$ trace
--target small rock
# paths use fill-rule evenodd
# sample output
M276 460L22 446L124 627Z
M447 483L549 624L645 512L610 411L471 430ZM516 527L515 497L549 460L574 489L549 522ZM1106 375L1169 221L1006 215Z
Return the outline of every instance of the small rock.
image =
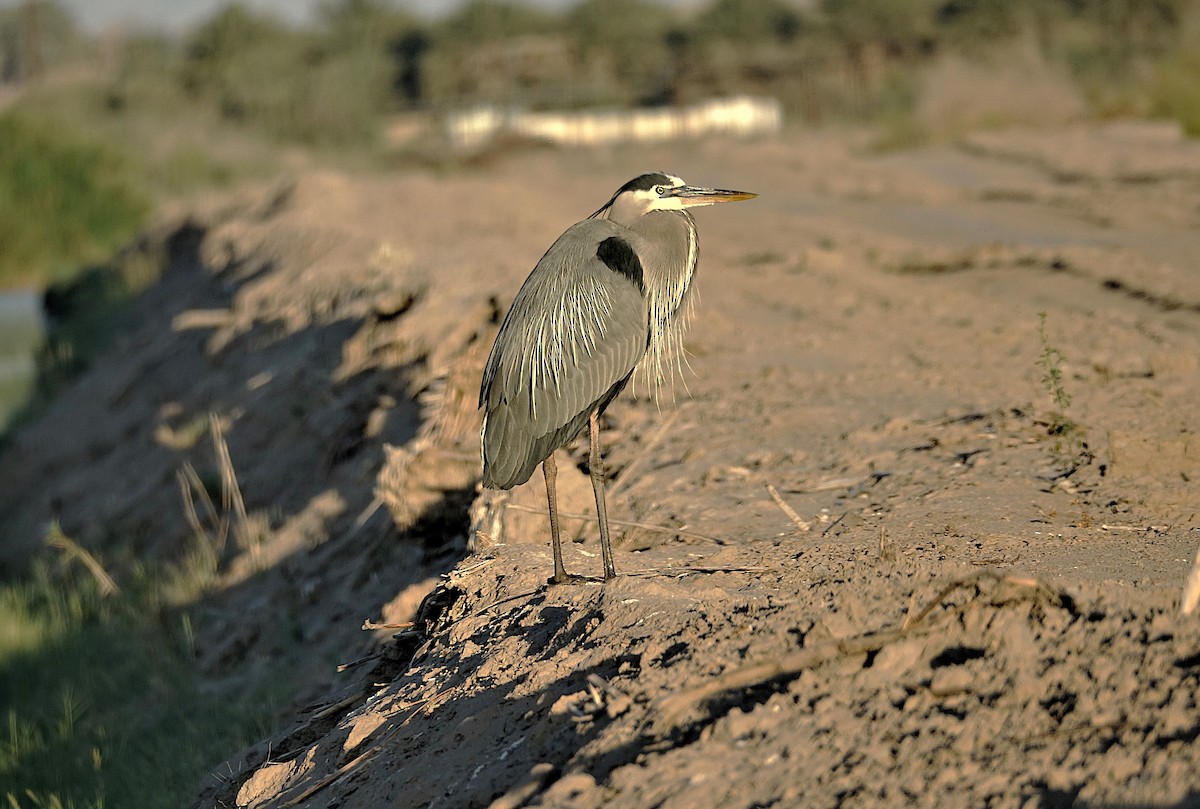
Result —
M542 795L542 803L547 806L560 806L576 800L579 796L596 788L595 778L587 773L579 772L565 774L552 784L548 788Z
M1170 639L1174 636L1175 628L1175 618L1173 614L1161 613L1153 617L1150 625L1149 638L1151 642Z
M930 690L935 696L944 697L971 691L974 679L973 674L964 668L955 666L940 669L934 674L930 686Z
M858 634L859 630L845 613L834 612L827 615L822 622L830 637L837 639L843 639Z
M913 668L920 661L926 650L926 640L918 638L913 638L886 645L880 650L874 659L872 670L876 670L894 677L899 677Z
M731 737L735 739L745 738L750 735L757 729L758 723L756 719L750 714L740 709L735 709L730 712L726 718L725 723Z
M1118 745L1112 747L1105 753L1100 770L1109 778L1118 783L1124 783L1143 771L1144 763L1142 755Z
M553 777L557 770L555 765L545 762L532 766L527 780L507 792L489 805L489 809L519 809L540 792L543 785Z
M628 712L632 705L632 699L627 695L610 696L606 701L605 711L608 718L614 719Z
M351 753L370 737L372 733L386 721L388 717L381 713L365 713L355 718L352 723L351 729L343 745L343 754Z
M568 714L572 706L579 701L579 694L568 694L560 697L550 706L549 715L561 715Z

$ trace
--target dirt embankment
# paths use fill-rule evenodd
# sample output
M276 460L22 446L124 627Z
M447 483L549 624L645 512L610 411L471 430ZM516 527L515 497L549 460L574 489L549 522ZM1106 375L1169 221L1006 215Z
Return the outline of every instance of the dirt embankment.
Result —
M28 537L53 513L70 535L112 554L178 556L191 541L175 475L181 465L214 466L204 427L211 411L221 422L246 503L248 528L229 542L196 646L215 676L249 659L296 667L296 717L289 727L213 770L197 806L479 806L1192 805L1200 795L1200 626L1176 615L1179 589L1199 541L1195 402L1200 391L1200 147L1154 127L993 134L919 152L871 156L837 135L576 154L527 153L469 175L413 174L374 180L305 176L289 190L195 215L173 241L173 270L140 304L143 324L0 457L6 515ZM498 317L544 246L631 175L650 168L762 194L755 202L701 212L701 301L688 343L693 371L673 402L623 398L606 419L606 459L613 476L610 516L620 521L616 582L547 588L550 560L541 518L510 507L502 524L474 509L488 536L465 558L477 460L473 393ZM566 561L573 572L599 572L593 528L581 521ZM589 488L573 465L563 463L564 512L590 513ZM539 507L537 480L500 505ZM413 629L359 632L363 618ZM331 660L368 659L338 675Z

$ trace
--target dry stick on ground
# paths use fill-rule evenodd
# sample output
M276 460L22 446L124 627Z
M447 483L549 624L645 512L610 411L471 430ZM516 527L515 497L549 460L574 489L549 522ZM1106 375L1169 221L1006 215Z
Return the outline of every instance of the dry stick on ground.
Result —
M625 527L639 528L650 531L672 535L687 536L713 542L719 545L727 545L726 541L718 538L683 529L609 518L608 523ZM549 513L544 509L535 508L517 504L508 503L503 507L524 512L545 515ZM558 517L563 518L587 521L593 520L595 516L558 511Z
M212 556L214 570L217 561L224 550L229 528L229 520L218 515L212 500L195 470L189 462L184 462L183 466L176 471L185 513L185 518L196 536L205 541L203 550ZM196 495L200 498L206 515L216 534L211 535L200 520L195 504Z
M222 491L222 507L227 511L232 508L239 524L244 527L247 520L247 514L227 443L224 438L222 428L219 417L214 413L209 413L209 419L210 431L221 475Z
M876 651L908 634L905 630L893 629L847 639L823 642L773 661L737 669L714 679L703 685L668 696L659 702L659 709L662 719L669 725L674 725L683 714L694 705L733 690L760 686L776 680L793 678L806 670L841 657Z
M947 585L915 615L910 611L901 626L849 638L822 642L775 660L734 670L713 679L702 685L667 696L658 702L659 714L665 723L672 726L694 705L733 690L761 686L777 680L794 678L806 670L836 659L876 651L911 634L950 593L988 580L1006 582L1020 587L1033 589L1037 595L1057 594L1055 590L1039 580L1004 576L994 571L980 571Z
M809 532L811 529L811 524L800 517L783 499L776 488L769 482L766 486L767 491L778 506L792 521L802 532Z
M890 562L895 560L896 556L896 547L889 540L885 525L880 525L879 530L879 559Z
M823 538L830 531L842 522L849 512L844 512L840 515L823 530L821 534Z
M1183 615L1190 615L1200 603L1200 549L1198 549L1184 587L1181 598L1180 610Z
M49 546L61 551L69 559L74 558L81 562L97 582L101 596L107 596L115 594L119 589L116 583L94 556L64 533L58 523L53 521L45 540Z
M357 667L364 664L378 659L382 657L384 653L383 651L377 651L366 656L346 663L338 664L335 669L336 673L341 673Z
M310 726L350 707L359 701L366 698L369 695L367 689L359 689L348 696L323 707L307 718L305 727Z
M688 575L704 573L730 573L734 572L751 573L761 573L768 572L770 568L763 566L684 566L669 568L649 568L622 572L622 576L639 577L666 576L681 578Z
M390 623L376 623L367 618L360 629L365 630L375 630L398 629L409 629L415 626L414 622Z
M257 568L261 551L261 536L255 535L248 516L227 443L224 437L220 420L216 413L209 413L210 430L221 476L222 507L227 513L232 509L234 515L233 526L233 533L240 550L249 550Z

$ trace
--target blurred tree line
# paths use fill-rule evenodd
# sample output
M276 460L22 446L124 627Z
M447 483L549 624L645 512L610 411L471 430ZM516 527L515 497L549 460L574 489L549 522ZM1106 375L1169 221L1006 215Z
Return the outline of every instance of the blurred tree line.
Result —
M118 47L116 76L108 92L112 106L176 100L211 105L224 118L300 143L342 145L370 141L387 113L415 109L436 110L482 102L549 108L682 103L719 94L745 92L774 95L797 117L816 122L868 118L888 104L904 103L905 76L942 54L958 53L977 59L1016 37L1032 37L1048 60L1069 70L1101 112L1153 112L1135 109L1149 73L1168 59L1179 86L1196 79L1197 0L812 0L714 0L686 15L648 0L582 0L557 14L508 0L474 0L436 22L418 18L389 0L325 0L310 28L296 29L232 3L177 41L134 36ZM65 12L50 2L0 12L0 80L12 80L77 58L85 48ZM38 8L39 50L31 54L28 32L30 7Z
M28 0L18 8L0 9L0 120L24 118L19 137L0 139L0 168L57 160L97 175L79 188L122 189L126 225L105 217L93 240L77 233L66 242L84 247L66 253L51 245L42 259L35 244L20 250L22 267L12 268L13 252L0 243L0 278L44 262L80 261L128 236L151 200L262 173L290 149L335 151L340 155L378 151L383 130L398 114L449 110L482 103L556 109L682 103L738 92L778 97L793 121L875 123L912 114L922 91L922 74L930 65L967 63L1004 68L1017 44L1063 75L1096 115L1162 115L1177 118L1191 135L1200 134L1200 0L710 0L687 14L648 0L580 0L555 13L509 0L471 0L443 19L427 20L406 11L402 0L324 0L310 26L293 27L234 2L180 36L125 35L83 36L63 9L49 0ZM45 210L92 211L87 200L63 199L53 165L0 176L0 220L29 213L21 205L35 183ZM13 225L16 234L37 230Z

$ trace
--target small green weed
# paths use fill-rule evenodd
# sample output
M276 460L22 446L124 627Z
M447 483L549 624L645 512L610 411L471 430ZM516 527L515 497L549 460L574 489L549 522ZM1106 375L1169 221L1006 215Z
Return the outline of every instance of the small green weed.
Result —
M1054 408L1050 413L1047 431L1053 442L1051 450L1056 465L1065 477L1090 462L1094 457L1087 444L1085 429L1066 414L1071 402L1071 397L1064 385L1062 367L1065 357L1059 349L1051 344L1046 327L1046 312L1039 312L1038 331L1041 349L1037 362L1043 373L1041 382Z

